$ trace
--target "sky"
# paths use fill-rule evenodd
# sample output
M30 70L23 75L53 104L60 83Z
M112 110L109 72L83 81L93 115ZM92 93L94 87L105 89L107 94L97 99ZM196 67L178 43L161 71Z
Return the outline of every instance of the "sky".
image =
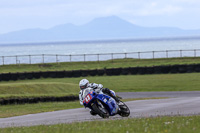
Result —
M104 17L111 16L115 15L136 25L148 27L158 27L162 26L171 27L177 27L183 29L200 29L200 0L0 0L0 34L6 33L19 30L37 28L47 29L61 24L71 23L77 25L81 25L85 24L94 19L100 17Z

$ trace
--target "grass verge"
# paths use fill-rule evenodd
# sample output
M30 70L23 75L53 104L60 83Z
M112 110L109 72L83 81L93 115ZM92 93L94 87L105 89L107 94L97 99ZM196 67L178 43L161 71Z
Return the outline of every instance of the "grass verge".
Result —
M200 132L200 126L199 122L200 120L200 116L178 116L172 117L164 116L166 117L146 118L136 118L120 120L95 121L89 122L84 122L67 124L51 125L45 126L45 125L29 127L8 128L0 129L1 133L35 133L35 132L40 133L64 133L68 132L73 133L86 133L91 132L100 133L104 132L106 133L110 132L123 133L172 133L196 133Z
M76 108L80 108L82 107L79 102L80 101L76 101L72 102L52 102L42 103L30 104L14 105L8 105L0 106L0 118L10 117L15 116L25 115L28 114L32 114L44 112L50 112L60 110L71 109Z
M159 91L200 91L200 73L188 73L186 74L169 74L147 75L138 75L116 76L104 76L86 77L91 82L99 83L103 84L107 88L112 89L117 92L124 92ZM84 77L78 78L63 78L51 79L53 78L46 79L24 80L4 82L0 82L0 98L13 97L22 97L51 96L58 96L71 95L73 94L78 95L80 89L78 85L79 81Z
M186 57L184 58L171 58L151 59L118 59L105 61L93 62L95 61L81 62L68 62L62 63L56 64L58 63L39 64L30 64L12 65L8 65L0 66L0 73L5 73L14 72L12 73L19 72L23 72L42 71L53 71L72 70L78 70L95 69L112 68L129 67L148 66L155 66L166 65L185 64L196 64L200 63L200 57Z

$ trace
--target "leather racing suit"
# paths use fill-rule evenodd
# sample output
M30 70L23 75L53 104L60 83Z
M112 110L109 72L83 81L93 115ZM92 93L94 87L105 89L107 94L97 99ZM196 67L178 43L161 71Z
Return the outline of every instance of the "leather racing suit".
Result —
M88 86L88 87L93 88L96 93L99 93L101 91L105 94L110 96L116 100L118 103L120 101L119 98L118 98L112 94L110 90L107 88L103 88L103 85L102 84L90 83ZM83 105L83 91L82 89L79 93L79 96L80 104Z
M101 84L91 83L87 86L94 89L95 91L95 92L99 93L103 88L103 85ZM83 90L80 90L79 95L80 104L83 105Z

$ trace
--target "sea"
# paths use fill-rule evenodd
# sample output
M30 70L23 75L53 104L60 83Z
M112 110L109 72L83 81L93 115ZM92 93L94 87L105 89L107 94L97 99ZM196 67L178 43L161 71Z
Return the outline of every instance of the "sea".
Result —
M136 39L111 40L105 41L106 40L90 41L64 42L59 42L37 43L32 43L12 44L0 45L0 65L11 64L30 64L39 63L62 62L87 61L91 61L108 60L118 58L139 58L143 59L148 58L158 58L181 57L193 57L200 56L200 38L197 37L193 38L172 38Z

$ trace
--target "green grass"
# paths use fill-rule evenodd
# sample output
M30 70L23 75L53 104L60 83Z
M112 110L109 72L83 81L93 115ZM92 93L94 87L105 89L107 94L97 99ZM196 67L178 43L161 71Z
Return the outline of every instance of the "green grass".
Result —
M5 82L0 83L0 98L19 97L30 97L49 96L62 96L73 95L77 95L79 91L78 84L72 83L67 83L62 79L63 82L60 82L58 78L56 82L52 82L52 78L49 82L48 79L44 79L46 80L28 80L12 82ZM41 81L43 82L40 82Z
M147 66L172 65L177 64L195 64L200 63L200 57L188 57L186 58L181 58L155 59L116 59L112 61L111 60L107 61L93 62L70 62L62 63L56 64L58 63L42 64L35 64L29 65L31 64L12 65L8 65L0 66L0 73L17 72L26 72L39 71L43 71L68 70L76 70L95 69L111 68L128 67Z
M0 118L10 117L15 116L25 115L28 114L32 114L44 112L50 112L60 110L71 109L75 108L79 108L84 107L80 105L79 101L75 101L73 102L52 102L42 103L30 104L14 105L8 105L0 106Z
M138 75L116 76L104 76L86 77L91 82L100 83L104 85L104 86L117 92L130 92L153 91L200 91L200 73L188 73L186 74L168 74L146 75ZM13 81L5 82L0 82L0 98L11 97L18 97L53 96L61 96L74 94L78 95L80 89L78 85L79 81L84 77L78 78L58 78L54 79L52 78L46 79L24 80Z
M91 82L102 83L106 87L112 89L117 92L128 92L151 91L195 91L200 90L200 73L188 73L186 74L169 74L147 75L138 75L116 76L103 76L87 77ZM79 88L78 84L82 78L59 78L55 79L51 78L47 79L23 80L3 82L0 82L0 98L19 97L26 97L49 96L59 96L70 95L75 94L73 95L78 95L80 89ZM0 105L0 117L6 117L26 114L43 112L50 111L60 110L64 109L68 109L70 102L60 102L56 103L42 103L36 104L14 105L8 105L4 106ZM71 108L80 107L78 100L72 105L76 107L69 107Z
M63 132L88 132L88 125L92 125L91 132L156 132L199 132L200 128L199 124L200 118L199 116L194 116L190 117L165 117L151 118L133 119L114 121L113 120L97 122L99 121L81 123L65 124L49 126L23 127L24 128L12 128L0 129L0 133L21 132L46 132L50 133ZM104 76L86 77L92 82L101 83L106 87L112 89L117 92L125 92L148 91L193 91L200 90L200 73L188 73L186 74L170 74L148 75L139 75L117 76ZM60 78L55 79L51 78L45 79L23 80L3 82L0 82L0 98L21 97L55 96L78 95L79 89L78 83L83 77L78 78ZM42 65L34 64L36 65L22 65L18 66L14 65L0 66L0 73L14 72L43 71L66 70L93 69L97 69L116 67L152 66L159 65L188 64L200 63L200 58L175 58L173 59L153 59L155 60L148 59L144 60L132 59L119 60L99 62L82 62L66 63ZM66 102L44 103L17 105L8 105L4 106L0 105L0 117L6 117L51 111L83 107L79 104L79 100L74 102ZM133 98L128 100L134 100Z
M95 121L89 122L83 122L77 123L79 122L69 124L49 125L45 126L45 125L26 127L10 128L0 129L1 133L36 133L34 132L41 133L64 133L68 132L73 133L89 133L87 132L96 133L199 133L200 131L200 116L183 116L169 117L165 116L167 117L146 118L136 118L120 120Z

